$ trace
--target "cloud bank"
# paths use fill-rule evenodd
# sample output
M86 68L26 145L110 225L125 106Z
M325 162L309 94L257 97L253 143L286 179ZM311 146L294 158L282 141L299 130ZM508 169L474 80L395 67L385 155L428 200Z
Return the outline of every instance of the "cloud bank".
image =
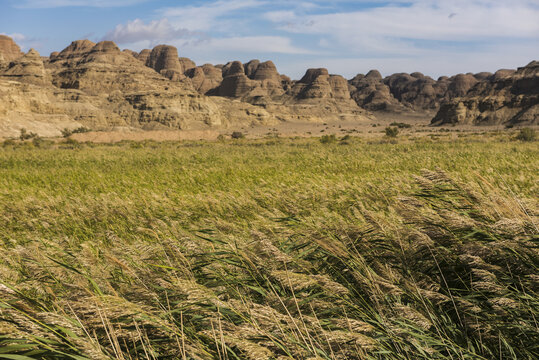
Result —
M349 77L376 67L383 73L422 71L433 76L480 70L492 71L502 67L517 67L539 57L539 2L535 0L336 0L329 1L311 0L293 2L286 0L220 0L171 2L162 0L17 0L16 6L40 8L91 6L95 7L130 6L130 12L139 16L117 22L113 28L96 30L99 39L110 39L123 47L139 50L163 43L177 46L182 56L192 57L197 63L212 62L224 62L237 59L245 61L254 58L273 59L281 71L298 78L308 66L326 66L331 72L344 74Z

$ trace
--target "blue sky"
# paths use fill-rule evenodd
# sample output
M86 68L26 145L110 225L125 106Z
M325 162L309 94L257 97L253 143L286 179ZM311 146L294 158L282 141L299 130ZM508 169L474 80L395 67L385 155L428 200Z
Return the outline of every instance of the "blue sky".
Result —
M44 55L63 49L73 40L87 38L93 41L113 40L121 47L138 51L164 43L178 47L180 55L191 58L198 63L225 63L232 60L247 61L251 59L274 60L280 72L298 79L308 67L326 67L333 73L341 74L349 78L376 68L384 74L419 71L434 77L464 72L494 71L500 68L514 68L539 59L539 0L324 0L289 1L285 0L82 0L0 0L0 33L12 36L26 51L32 46Z

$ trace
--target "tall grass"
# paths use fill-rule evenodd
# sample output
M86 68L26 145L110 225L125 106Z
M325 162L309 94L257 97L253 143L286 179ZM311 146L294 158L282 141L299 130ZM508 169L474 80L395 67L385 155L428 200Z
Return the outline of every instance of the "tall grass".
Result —
M537 205L538 144L506 141L503 137L484 140L477 138L440 142L401 140L398 144L371 143L358 139L326 144L310 139L247 140L213 143L185 143L55 146L45 148L11 145L0 148L0 332L0 359L511 359L536 359L539 355L539 299Z

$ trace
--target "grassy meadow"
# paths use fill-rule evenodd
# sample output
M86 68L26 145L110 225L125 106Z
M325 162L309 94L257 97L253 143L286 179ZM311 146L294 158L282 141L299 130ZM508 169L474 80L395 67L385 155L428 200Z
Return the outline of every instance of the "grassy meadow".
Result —
M228 140L219 142L123 143L112 145L37 142L0 144L0 359L255 359L539 359L539 201L539 142L520 142L502 133L455 138L399 138L393 141L352 138L323 143L317 139Z

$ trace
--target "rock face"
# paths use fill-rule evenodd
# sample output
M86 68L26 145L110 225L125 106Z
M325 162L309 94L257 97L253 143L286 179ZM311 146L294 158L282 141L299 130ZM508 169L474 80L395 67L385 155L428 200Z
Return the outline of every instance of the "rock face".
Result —
M401 112L406 110L406 106L402 105L397 99L395 99L388 86L384 83L381 75L378 70L371 70L365 75L359 74L349 81L351 91L351 95L358 105L369 110L378 111Z
M218 95L223 97L240 98L247 96L252 89L256 86L254 82L245 75L245 71L242 63L238 61L227 64L222 70L223 80L218 90Z
M96 44L88 40L78 40L71 43L71 44L59 53L53 58L51 58L51 61L58 61L67 60L80 59L84 55L88 53Z
M46 72L43 61L39 53L32 48L28 53L10 63L9 67L1 75L1 76L10 80L28 83L39 84L46 84L51 82L50 76Z
M138 53L129 49L124 49L122 52L126 54L130 55L135 58L138 58Z
M222 74L222 70L210 64L206 64L199 67L195 67L187 70L185 74L190 78L193 86L195 90L202 94L209 94L215 92L221 84L223 79Z
M13 39L5 35L0 35L0 56L4 62L8 63L24 55L21 51L20 47L13 41Z
M223 65L197 65L187 58L179 58L177 48L163 45L137 53L127 50L121 51L113 42L103 41L96 44L88 40L74 41L62 51L51 53L50 58L43 58L33 49L24 55L11 39L0 36L0 136L16 136L21 126L42 135L60 135L60 129L84 126L97 130L124 127L147 129L203 129L233 125L274 124L280 121L309 122L349 121L371 123L374 118L364 109L397 113L438 111L432 124L537 124L539 113L539 62L535 61L517 70L500 70L495 73L461 74L435 80L418 72L394 74L385 78L376 70L358 75L349 81L338 75L331 75L325 68L309 69L298 82L278 72L274 62L253 60L244 64L236 60Z
M224 98L209 97L195 92L189 84L170 80L151 68L146 66L130 52L122 51L112 42L104 41L96 44L86 41L78 41L54 56L44 65L42 59L35 50L12 62L9 69L0 70L0 136L16 136L21 127L44 136L60 135L60 129L84 126L97 130L124 127L150 129L205 129L213 127L226 127L231 125L272 124L278 120L265 110L246 103L234 102ZM180 63L176 53L174 57L165 49L154 53L152 65L167 71ZM207 69L209 78L217 70L220 75L221 69Z
M144 64L146 64L151 54L152 50L148 49L143 49L138 55L137 59L143 63Z
M418 72L410 73L399 73L383 78L377 70L372 70L367 75L359 74L349 81L352 98L361 106L369 110L401 113L406 112L425 112L438 110L441 104L456 98L466 95L477 83L491 78L492 74L488 73L470 74L461 74L451 77L441 77L435 80Z
M194 68L196 68L196 63L190 59L185 57L180 57L179 60L180 63L184 72Z
M437 114L432 120L433 125L455 124L486 125L505 124L539 124L539 61L534 61L517 70L501 70L481 81L477 81L470 90L455 98L442 104Z
M347 100L351 99L346 80L338 75L329 75L328 70L323 68L317 69L308 69L306 73L299 82L293 85L290 92L295 98L302 99L340 99Z
M221 66L206 65L188 70L185 74L191 81L196 90L207 95L214 95L239 100L256 105L274 114L279 119L289 121L315 121L319 122L354 118L361 121L367 121L367 113L358 107L351 97L347 81L343 77L336 75L330 75L326 69L310 69L301 80L295 82L279 73L274 63L270 61L262 62L258 60L252 60L245 64L238 61L234 61Z
M146 61L146 65L173 81L179 81L183 76L183 68L179 60L177 48L166 45L159 45L152 50Z

